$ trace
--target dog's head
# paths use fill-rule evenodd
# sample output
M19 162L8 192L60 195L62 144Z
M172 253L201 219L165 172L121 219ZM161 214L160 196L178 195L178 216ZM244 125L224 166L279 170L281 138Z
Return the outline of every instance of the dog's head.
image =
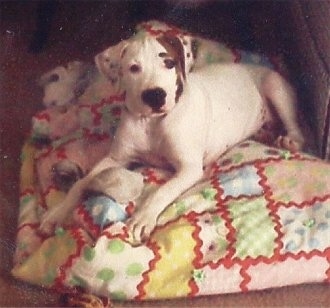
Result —
M121 43L119 55L119 73L122 86L126 93L126 106L131 113L141 116L152 116L168 113L175 105L178 101L183 90L183 86L186 76L185 59L184 48L182 42L177 36L162 35L157 37L150 36L140 37L127 41Z
M41 76L38 83L44 90L43 103L46 107L59 107L68 105L76 102L77 98L82 95L87 87L90 83L92 74L95 74L95 66L77 61L68 63L67 67L59 66Z
M120 65L122 52L125 47L135 40L140 40L146 37L151 37L155 39L165 36L169 38L172 37L176 37L181 43L183 48L185 64L185 74L191 71L193 67L195 59L194 44L195 38L187 32L172 25L156 20L150 20L148 21L139 23L136 27L136 32L134 36L127 40L123 40L117 44L110 47L95 56L95 61L96 65L100 72L102 74L113 83L115 83L120 80Z

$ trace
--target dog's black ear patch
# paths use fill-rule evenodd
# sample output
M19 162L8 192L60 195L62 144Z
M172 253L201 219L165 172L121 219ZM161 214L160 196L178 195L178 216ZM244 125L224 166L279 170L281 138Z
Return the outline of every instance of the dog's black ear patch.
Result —
M175 96L175 102L178 103L178 101L183 91L183 85L182 80L178 78L177 81L176 86L177 84L177 88Z
M157 39L161 45L163 45L170 55L172 55L179 65L179 68L184 79L186 79L185 64L185 55L183 45L181 41L177 36L169 35L164 34L164 35L157 38Z

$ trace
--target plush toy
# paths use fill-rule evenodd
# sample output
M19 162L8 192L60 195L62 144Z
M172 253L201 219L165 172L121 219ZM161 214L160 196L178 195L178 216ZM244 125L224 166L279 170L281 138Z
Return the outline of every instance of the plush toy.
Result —
M39 85L43 88L43 103L47 108L36 114L32 120L32 132L33 138L43 140L47 139L51 141L60 138L69 134L81 127L87 128L93 125L90 118L86 117L86 111L97 108L96 104L104 103L108 99L120 93L119 82L109 81L104 75L99 73L95 65L76 61L68 63L67 67L59 66L42 75L39 81Z
M103 75L99 73L94 65L76 61L68 63L67 67L59 66L43 75L40 79L39 83L44 89L43 103L47 108L36 114L32 120L32 140L46 150L46 154L40 155L37 160L38 177L42 179L42 187L46 189L53 184L62 191L67 191L75 181L83 176L107 153L110 144L109 140L119 119L121 94L117 95L119 91L118 83L107 80Z
M43 89L44 93L43 100L43 104L47 107L62 107L77 103L78 98L83 94L88 86L95 80L98 73L94 65L77 61L73 61L68 63L67 67L63 66L59 66L49 71L41 76L38 83Z
M118 167L105 170L96 176L90 183L85 192L83 200L81 204L75 211L75 220L79 222L92 231L97 230L98 232L102 231L104 227L118 221L125 221L128 215L128 208L131 202L136 201L141 195L143 190L144 184L143 176L139 173ZM93 234L96 236L99 234Z

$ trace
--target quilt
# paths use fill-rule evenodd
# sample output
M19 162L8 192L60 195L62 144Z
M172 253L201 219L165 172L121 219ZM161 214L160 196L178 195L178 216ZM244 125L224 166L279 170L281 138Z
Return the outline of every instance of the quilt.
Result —
M62 292L70 292L81 288L98 295L120 300L136 299L140 300L169 298L238 292L310 282L330 282L330 165L314 157L298 153L293 153L265 146L254 141L246 141L233 148L212 166L209 179L197 185L167 208L160 218L156 229L147 244L135 246L125 227L125 218L135 210L133 202L118 206L116 211L107 196L97 196L78 205L74 217L75 224L69 227L57 229L54 236L42 239L36 231L44 205L53 206L65 195L52 186L44 191L38 187L33 166L38 151L33 144L27 143L24 148L22 158L20 221L18 230L16 264L12 273L16 278L48 288L54 288ZM169 176L166 172L150 168L139 169L145 180L144 193L148 193L164 183Z
M66 195L53 184L51 177L52 163L66 159L74 160L84 170L102 157L107 150L120 117L123 96L109 96L97 102L77 105L69 113L57 115L44 110L34 117L33 129L22 150L21 187L16 253L12 273L17 279L36 285L66 293L81 290L116 300L139 300L164 299L241 292L304 283L330 283L330 165L314 156L302 153L295 153L271 147L252 140L246 140L228 151L206 170L208 176L181 196L162 213L149 240L144 244L136 245L125 227L125 219L134 213L134 199L122 205L106 195L90 196L77 205L71 220L49 237L41 236L37 231L43 213L60 202ZM146 166L136 169L144 176L144 188L142 194L147 194L166 182L171 173ZM46 132L56 129L50 125L53 118L68 124L59 126L67 132L46 146L42 146L35 140Z

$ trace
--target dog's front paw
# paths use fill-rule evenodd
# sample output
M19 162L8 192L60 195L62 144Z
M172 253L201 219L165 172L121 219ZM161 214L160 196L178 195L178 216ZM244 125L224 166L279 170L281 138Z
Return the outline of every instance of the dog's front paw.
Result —
M50 235L54 234L56 228L62 226L67 216L67 214L65 210L60 206L56 206L56 207L50 210L49 210L42 216L40 225L38 230L40 234L45 235Z
M157 216L153 215L149 215L145 213L142 212L144 211L138 211L133 214L133 215L127 222L128 231L132 234L134 242L137 243L142 243L148 240L157 223Z

